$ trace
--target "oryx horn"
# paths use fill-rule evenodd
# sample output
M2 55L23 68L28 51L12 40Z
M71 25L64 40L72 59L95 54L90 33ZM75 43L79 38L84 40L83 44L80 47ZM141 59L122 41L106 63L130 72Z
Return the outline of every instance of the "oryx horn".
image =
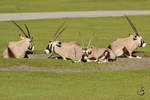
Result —
M136 28L132 22L128 17L129 16L125 16L132 28L136 34L137 35L139 36L139 34Z
M84 48L84 43L83 38L80 32L79 31L79 36L82 44L82 48Z
M89 48L92 40L94 36L94 32L89 40L87 48Z
M29 39L31 37L30 32L27 25L25 24L24 24L28 34Z
M65 29L66 31L67 27L64 27L56 36L56 37L55 41L61 33L64 32Z
M11 21L12 23L16 25L25 36L26 37L28 37L28 35L26 35L26 34L22 28L14 21Z
M64 23L62 24L61 25L56 31L54 34L53 38L52 39L53 41L57 39L57 38L65 29L63 27L63 29L62 28L64 25ZM62 29L63 31L59 32L61 29Z

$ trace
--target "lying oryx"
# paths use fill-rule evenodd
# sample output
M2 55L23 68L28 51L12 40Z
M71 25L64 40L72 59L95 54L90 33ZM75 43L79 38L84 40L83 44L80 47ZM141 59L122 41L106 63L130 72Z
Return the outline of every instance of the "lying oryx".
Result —
M74 42L63 43L59 41L56 41L57 37L67 28L65 26L62 30L63 25L63 23L57 30L52 39L51 41L50 39L48 46L46 48L45 53L48 54L50 53L52 56L53 54L61 56L64 60L69 59L73 61L74 62L80 62L82 57L82 48L78 43Z
M15 23L17 22L12 21L21 31L24 35L26 37L24 37L20 35L21 40L19 41L10 42L9 41L8 46L5 50L2 55L4 58L21 58L28 57L27 53L28 49L33 51L34 50L34 46L32 45L32 41L33 37L31 37L30 32L26 24L25 25L26 31L27 29L28 34L26 34L22 28L17 24Z
M95 61L94 62L102 63L105 62L112 61L116 60L116 57L112 50L108 48L98 48L91 46L90 46L92 38L89 40L88 46L87 47L82 49L83 50L83 54L82 58L83 56L83 61L91 62ZM82 39L82 44L84 44L83 41Z
M140 58L141 58L141 57L133 55L133 53L132 55L133 51L139 47L145 47L146 45L146 44L142 38L139 34L137 30L131 21L127 16L125 16L131 26L135 33L135 35L133 35L129 34L129 37L123 38L119 38L109 45L109 48L114 52L116 56L127 56L129 58L134 58L132 57Z

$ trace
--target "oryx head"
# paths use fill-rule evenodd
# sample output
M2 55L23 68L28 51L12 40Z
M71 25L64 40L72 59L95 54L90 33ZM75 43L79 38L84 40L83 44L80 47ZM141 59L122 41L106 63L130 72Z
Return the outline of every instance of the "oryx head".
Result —
M138 46L141 47L146 47L146 44L143 39L142 36L140 36L136 28L130 19L126 16L125 16L132 28L135 33L135 35L133 35L129 34L129 37L133 38L133 41L138 42Z
M93 33L90 39L89 38L88 46L86 47L84 46L84 42L82 37L80 33L79 34L81 38L80 37L82 44L82 59L83 61L87 61L88 57L92 52L93 46L91 46L91 42L93 38L94 34Z
M34 49L34 47L32 43L33 37L32 38L28 27L25 23L24 25L26 29L27 33L14 21L11 22L16 25L20 30L22 32L24 36L23 37L20 33L19 36L22 40L26 40L25 41L28 45L28 49L33 51Z
M62 44L60 41L56 41L56 39L59 37L57 36L61 36L60 35L66 28L65 26L63 29L64 24L64 22L57 30L54 35L52 39L50 40L45 50L45 53L48 54L53 52L55 46L60 47L61 47L61 43Z

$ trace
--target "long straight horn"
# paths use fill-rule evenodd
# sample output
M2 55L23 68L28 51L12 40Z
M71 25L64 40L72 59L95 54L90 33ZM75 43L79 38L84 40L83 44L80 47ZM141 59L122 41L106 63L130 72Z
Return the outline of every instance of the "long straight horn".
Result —
M66 31L67 27L65 27L57 34L56 35L54 41L59 37L57 36L61 36L59 35L64 32L65 29Z
M132 22L128 17L129 16L125 16L131 26L135 33L135 34L139 36L138 32L136 28Z
M87 48L89 48L91 44L91 42L94 36L94 32L89 40Z
M27 25L25 24L24 24L28 34L28 38L30 38L31 37L30 32Z
M79 31L79 36L82 44L82 48L84 48L84 43L83 38L80 32Z
M24 31L15 21L11 21L12 23L16 25L25 36L26 37L28 37Z
M53 38L52 39L52 40L56 40L56 36L61 29L64 25L64 24L63 22L59 28L58 28L54 34Z

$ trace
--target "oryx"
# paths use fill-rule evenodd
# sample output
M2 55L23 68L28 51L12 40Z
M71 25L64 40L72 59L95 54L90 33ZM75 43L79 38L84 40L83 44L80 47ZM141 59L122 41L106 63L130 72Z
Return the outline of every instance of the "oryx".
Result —
M45 52L46 54L57 55L61 56L63 59L64 60L69 59L75 62L80 62L82 57L82 48L79 44L75 42L71 42L63 43L59 41L56 41L56 40L61 33L67 28L65 26L63 29L63 25L65 24L62 24L57 30L54 35L53 37L49 42L47 47L46 48Z
M91 43L92 37L91 37L88 43L88 46L86 47L82 46L84 47L82 50L83 54L82 59L83 57L83 61L91 62L95 61L94 62L102 63L105 62L112 61L116 60L116 57L112 50L108 48L100 48L94 47L90 45ZM82 44L84 44L83 41L82 39Z
M133 55L133 53L132 55L133 51L139 47L146 47L146 44L143 39L142 36L140 36L137 30L131 21L127 16L125 16L127 20L131 26L135 33L135 35L133 35L129 34L129 37L123 38L119 38L110 44L109 47L115 54L117 56L127 56L129 58L134 58L132 57L140 58L141 58L141 57Z
M20 41L16 41L10 42L9 41L8 46L5 50L2 55L4 58L20 58L29 57L27 55L27 51L30 50L34 51L32 50L34 50L34 46L32 44L33 37L31 37L30 32L26 24L24 24L27 31L27 35L25 32L15 21L12 21L12 23L16 25L21 31L24 35L25 36L24 38L21 34L19 35L21 39Z

